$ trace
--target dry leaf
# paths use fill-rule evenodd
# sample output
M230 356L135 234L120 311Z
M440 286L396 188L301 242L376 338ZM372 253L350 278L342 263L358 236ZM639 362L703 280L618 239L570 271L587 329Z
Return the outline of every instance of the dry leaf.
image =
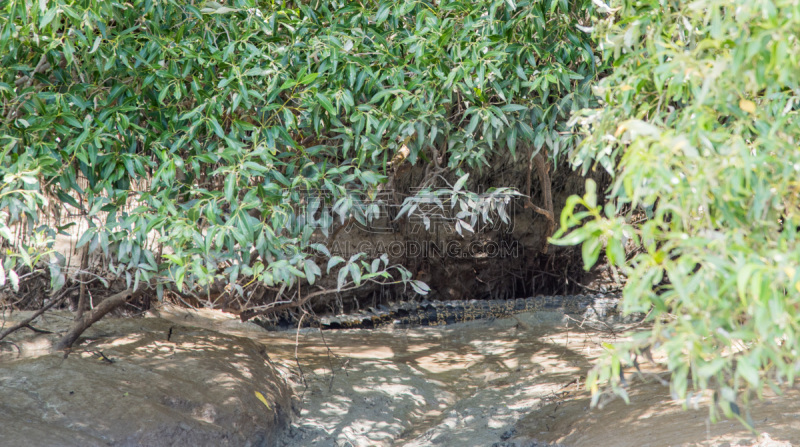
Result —
M756 111L756 104L753 102L745 99L741 99L739 103L739 106L742 110L751 114L754 114Z
M263 395L263 394L257 391L254 392L254 393L257 398L270 410L271 410L271 407L267 400Z

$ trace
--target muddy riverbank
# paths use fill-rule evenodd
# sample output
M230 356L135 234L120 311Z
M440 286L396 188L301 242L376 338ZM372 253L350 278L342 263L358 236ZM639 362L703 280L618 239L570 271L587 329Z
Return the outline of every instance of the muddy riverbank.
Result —
M17 333L2 348L3 439L31 440L36 445L99 445L125 445L149 433L157 440L180 439L183 432L233 445L326 446L470 446L518 447L562 445L577 446L756 445L766 447L800 445L800 393L791 390L784 396L772 396L750 409L758 433L747 432L736 420L710 424L704 408L684 412L657 380L635 382L631 388L632 402L608 401L603 409L590 409L588 393L582 387L585 375L607 342L618 340L626 326L616 326L617 333L602 325L570 323L558 313L529 313L503 319L477 321L437 327L382 328L366 330L271 332L218 311L186 309L166 306L143 318L105 319L87 331L85 340L65 361L62 354L49 354L50 343L70 324L69 314L50 314L35 324L56 334ZM664 374L656 366L644 365L651 374ZM68 380L83 376L86 387ZM267 398L266 405L257 398L256 390ZM113 363L105 362L96 352L104 353Z
M751 409L758 434L748 432L736 421L709 422L706 408L686 411L670 399L669 390L655 380L634 383L630 406L618 399L608 402L602 410L589 408L589 396L582 386L586 373L603 349L602 344L618 340L626 326L621 324L614 333L605 325L568 323L559 313L520 314L508 319L484 320L438 327L384 328L373 330L321 331L305 330L295 333L268 333L249 325L242 325L231 316L208 310L192 311L172 308L162 311L162 316L253 337L261 341L294 384L296 420L281 442L284 447L317 446L475 446L520 447L553 445L576 446L655 446L682 445L783 447L800 443L800 392L769 398ZM655 374L664 374L656 367L645 364L644 369Z

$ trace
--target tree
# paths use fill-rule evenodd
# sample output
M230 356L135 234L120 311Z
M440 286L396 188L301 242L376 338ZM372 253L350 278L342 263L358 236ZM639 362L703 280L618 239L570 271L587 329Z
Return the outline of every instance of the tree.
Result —
M335 222L371 220L374 193L395 182L399 164L411 164L423 175L412 183L462 205L458 219L470 229L487 208L467 188L476 186L475 173L486 172L497 159L520 160L530 194L532 169L549 191L550 168L577 140L565 127L571 112L591 105L590 85L598 66L589 36L576 28L587 24L593 7L589 0L506 1L303 2L283 3L236 0L227 3L136 0L125 3L85 0L34 3L13 0L4 3L0 23L0 94L4 119L0 124L4 187L11 193L0 198L3 225L24 227L23 234L67 230L55 224L36 225L48 199L57 211L78 214L88 224L77 245L106 259L111 274L137 290L143 283L158 289L206 293L222 280L243 303L256 286L266 288L272 298L290 290L294 305L301 303L298 285L312 285L334 269L335 289L379 279L409 281L410 273L385 257L373 260L357 254L348 260L331 255L324 242ZM20 241L2 233L15 250L4 261L5 270L13 271L17 259L32 268L25 237ZM529 207L547 217L551 230L556 209L551 203L535 205ZM324 191L326 212L303 191ZM525 186L523 173L511 187ZM22 193L41 200L22 202ZM423 293L424 284L409 283ZM413 197L404 211L413 212Z
M586 137L575 153L575 163L585 172L598 166L615 174L604 208L593 194L573 198L562 217L562 224L575 230L561 234L560 244L582 243L586 266L594 264L603 249L608 260L627 276L623 305L626 312L647 312L653 327L634 335L633 341L614 347L587 381L595 391L604 382L623 394L621 368L634 364L634 354L652 346L667 354L673 395L688 399L696 393L713 388L716 404L729 416L755 393L793 383L797 374L800 322L800 249L797 230L800 223L797 175L800 165L798 108L800 11L795 2L781 0L753 2L735 1L672 2L615 0L599 8L605 18L594 23L593 31L612 70L595 88L601 106L583 111L575 118ZM626 241L634 242L637 248L626 255Z

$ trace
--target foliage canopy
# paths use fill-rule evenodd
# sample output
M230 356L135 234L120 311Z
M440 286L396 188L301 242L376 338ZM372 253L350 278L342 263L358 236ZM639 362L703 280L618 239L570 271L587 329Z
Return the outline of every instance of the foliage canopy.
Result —
M635 342L610 350L607 360L588 380L592 388L608 380L621 393L620 364L634 364L629 348L639 352L652 345L667 353L673 394L688 399L697 391L714 388L716 401L729 416L752 390L760 395L765 387L794 383L799 370L800 330L800 191L797 179L800 171L800 70L800 6L792 0L734 1L708 0L681 2L615 0L599 9L606 17L594 23L594 32L613 71L595 87L601 106L575 116L586 137L576 153L575 163L585 170L598 163L616 173L609 197L617 206L599 207L591 196L575 198L562 217L563 226L578 228L561 239L561 243L582 243L585 262L593 265L604 245L607 258L628 276L623 305L628 312L648 312L654 328L636 335ZM639 248L626 258L624 246L631 239ZM631 220L644 209L649 217L640 225Z
M42 2L5 1L0 19L0 97L4 119L0 123L1 173L9 194L0 198L3 225L11 225L23 218L32 232L46 196L60 207L85 217L90 226L78 243L111 259L113 271L135 286L140 280L179 287L203 287L223 276L234 284L243 277L272 286L294 285L299 278L312 283L323 273L312 252L328 254L324 246L311 244L315 228L327 232L335 217L369 218L368 194L386 181L388 164L406 146L408 162L433 165L437 174L448 172L461 176L486 164L492 152L507 151L528 158L544 146L554 158L573 146L576 136L564 132L570 112L592 105L589 85L597 70L590 37L576 27L587 22L593 4L587 0L342 2L284 3L237 0L225 3L74 0ZM340 272L357 283L384 273L388 265L332 258L328 269L343 262ZM309 222L303 190L324 190L331 199L330 213ZM154 233L163 249L163 258L147 240ZM20 194L38 195L39 203L21 201ZM13 268L14 260L28 257L6 257L5 270ZM138 206L128 210L123 205L133 195Z

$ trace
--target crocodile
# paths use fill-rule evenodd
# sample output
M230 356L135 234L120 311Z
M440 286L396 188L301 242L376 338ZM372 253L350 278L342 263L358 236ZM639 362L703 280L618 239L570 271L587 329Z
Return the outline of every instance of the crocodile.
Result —
M351 314L332 316L323 316L305 320L304 327L317 327L324 330L341 329L365 329L388 325L403 327L418 325L423 326L436 326L492 318L506 318L519 313L545 311L553 311L589 319L598 319L617 314L616 306L620 295L598 294L596 295L571 295L539 296L524 298L500 300L405 301L365 309ZM270 330L288 329L292 327L288 321L255 320L256 323Z

